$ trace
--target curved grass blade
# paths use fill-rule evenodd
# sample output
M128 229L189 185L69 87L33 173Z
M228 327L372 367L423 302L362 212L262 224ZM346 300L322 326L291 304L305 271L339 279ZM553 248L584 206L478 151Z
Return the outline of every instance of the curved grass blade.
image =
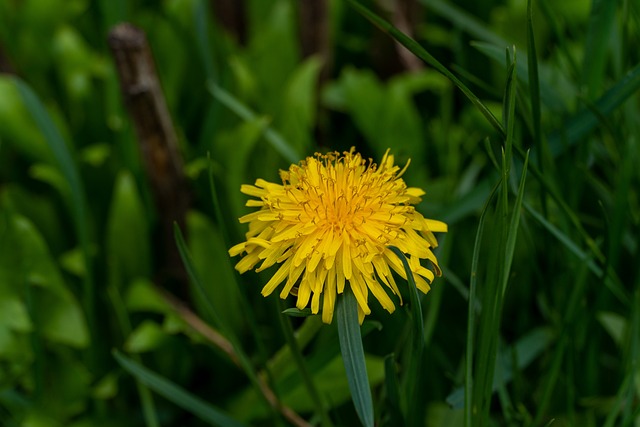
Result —
M223 427L245 427L245 425L235 420L217 408L207 403L201 399L189 393L181 387L128 358L118 351L114 350L113 355L118 363L128 372L151 389L173 403L195 415L211 425Z
M590 253L585 252L564 233L554 225L548 221L539 213L526 203L523 206L533 218L537 221L552 235L580 260L585 263L589 270L598 277L603 277L603 270L594 261ZM630 296L619 280L610 270L604 277L604 285L625 305L630 305Z
M494 187L482 210L476 235L472 258L470 284L468 303L468 313L465 370L464 419L465 426L472 427L472 415L473 377L473 357L475 348L474 346L476 323L476 310L480 303L477 297L477 290L478 270L482 239L487 211L500 186L500 181Z
M451 4L453 2L448 2L440 0L419 0L422 4L429 8L429 11L437 14L453 23L458 27L477 39L502 47L510 45L509 42L493 31L483 23L471 15L464 12Z
M559 130L555 131L549 135L548 139L550 152L555 156L564 152L566 148L576 143L590 133L600 122L598 118L590 108L585 107L559 127ZM599 98L594 103L595 109L599 111L603 116L607 116L631 97L635 93L640 89L640 65L638 65L626 74L627 75L619 81Z
M64 177L69 186L71 198L71 208L78 240L81 249L84 263L85 273L83 277L83 306L91 334L90 339L95 336L96 327L95 308L95 286L93 282L93 276L90 253L89 230L87 219L87 204L84 189L78 168L74 160L70 149L39 98L28 85L18 78L12 78L24 102L25 106L31 115L49 147L61 173ZM93 345L89 346L91 363L97 363L97 353L100 349Z
M417 287L411 270L405 255L400 249L394 246L387 247L398 256L402 263L409 282L409 293L411 305L413 313L413 342L408 372L407 385L407 397L408 403L407 426L419 425L418 418L420 412L419 403L419 395L418 390L424 344L424 328L422 310Z
M314 403L315 409L320 416L321 420L321 425L325 427L332 427L333 425L326 410L327 406L321 396L304 359L304 357L294 335L294 332L289 319L284 316L278 316L281 328L285 337L286 342L290 349L295 364L306 388L308 393ZM278 299L278 308L282 313L282 301Z
M529 151L527 151L523 166L521 178L515 203L513 209L507 236L505 251L505 258L503 276L502 291L503 297L506 292L507 285L514 254L516 239L518 232L519 221L521 216L521 210L523 199L528 166L529 155Z
M211 81L208 81L207 87L212 96L232 111L238 116L244 120L249 121L255 119L256 114L243 104L231 94L220 87ZM285 159L291 163L296 163L302 158L299 154L280 134L270 127L266 127L264 136L274 149L280 153Z
M491 125L500 135L505 136L505 130L498 120L483 102L463 83L452 73L434 57L429 53L418 43L400 31L390 23L380 17L362 4L355 0L346 0L351 6L367 19L383 31L387 33L416 56L433 67L453 82L484 116Z
M351 289L347 286L337 305L337 320L340 348L354 405L361 422L365 427L374 427L374 413L371 393L366 366L361 334L357 311L357 303Z
M241 366L253 385L257 390L261 390L256 371L241 347L238 340L235 335L218 316L209 297L201 283L185 241L181 231L178 225L174 223L174 235L178 249L188 275L191 281L205 304L206 313L211 321L220 328L221 331L233 346L234 351L237 356ZM268 407L273 409L265 394L260 393Z

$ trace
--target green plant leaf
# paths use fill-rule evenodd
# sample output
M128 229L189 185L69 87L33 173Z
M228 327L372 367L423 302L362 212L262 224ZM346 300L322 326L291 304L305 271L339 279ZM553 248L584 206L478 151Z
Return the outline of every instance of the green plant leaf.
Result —
M114 350L113 355L116 360L124 369L151 389L173 403L195 415L204 421L214 426L227 427L243 427L245 425L233 419L221 410L209 404L203 400L189 393L185 390L167 379L128 358L118 351Z
M408 408L407 421L408 425L416 425L419 411L418 405L420 404L418 400L419 392L419 382L422 363L422 358L424 347L424 328L422 310L420 299L414 277L405 255L400 249L394 246L387 247L396 254L402 263L407 276L412 315L413 333L412 348L410 354L407 382L406 397L408 404Z
M414 40L403 33L356 0L346 0L350 5L372 23L393 37L393 38L419 58L433 67L452 81L482 114L496 131L501 135L505 135L505 130L490 110L470 89L428 52Z
M568 119L555 131L549 134L548 138L550 151L555 157L564 152L566 148L575 144L581 140L596 128L600 123L600 119L594 114L594 110L599 112L604 118L623 104L634 94L640 89L640 65L637 65L593 103L592 108L584 108Z
M231 94L212 82L208 82L207 86L209 91L213 97L224 105L245 121L256 120L256 114L243 104ZM301 158L300 154L277 132L273 128L267 127L264 132L265 138L273 147L277 151L288 161L292 163L297 163Z
M116 177L107 223L107 254L111 262L118 262L118 271L122 276L120 280L127 283L134 279L149 277L151 270L151 255L149 222L137 189L134 178L130 172L122 171Z
M365 359L357 310L357 302L349 286L346 286L343 295L339 298L336 311L339 336L340 348L353 401L357 414L364 427L374 427L374 413L370 386L365 363Z

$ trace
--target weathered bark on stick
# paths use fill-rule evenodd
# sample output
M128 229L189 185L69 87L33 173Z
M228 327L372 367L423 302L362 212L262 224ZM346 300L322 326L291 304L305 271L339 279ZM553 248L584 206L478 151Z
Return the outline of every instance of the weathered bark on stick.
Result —
M188 197L181 156L178 149L178 140L157 74L152 54L144 32L127 22L114 27L108 37L108 42L114 57L124 101L133 122L158 214L159 228L155 237L158 242L156 256L159 278L165 285L177 284L179 288L173 290L185 298L187 294L186 274L173 237L173 223L177 222L184 230L186 212L188 207Z

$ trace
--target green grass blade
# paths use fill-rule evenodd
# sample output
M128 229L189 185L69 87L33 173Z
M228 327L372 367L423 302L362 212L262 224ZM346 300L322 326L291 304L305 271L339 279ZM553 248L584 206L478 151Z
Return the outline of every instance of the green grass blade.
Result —
M477 308L480 303L477 296L477 287L479 271L479 262L481 250L481 245L486 217L487 211L497 193L500 182L494 186L481 212L473 250L471 267L470 286L468 302L468 314L466 343L465 364L464 425L468 427L472 427L473 415L473 362L475 347L476 314Z
M423 5L428 8L429 12L433 12L450 21L462 30L474 37L478 39L498 46L505 47L511 44L493 31L483 23L471 15L454 6L450 2L439 0L419 0Z
M587 89L587 94L589 99L594 99L599 92L604 80L605 68L607 64L607 58L610 53L610 41L613 33L612 29L615 22L615 13L619 2L607 0L593 0L586 37L582 70L582 83Z
M566 248L583 262L585 262L589 270L599 278L603 277L603 270L594 261L590 254L584 251L565 234L554 225L549 222L545 218L525 202L523 205L530 215L535 219L546 229L563 244ZM613 273L608 273L604 278L604 285L625 305L630 305L630 297L618 279Z
M539 81L540 93L540 100L551 109L555 111L563 111L567 109L567 104L565 100L558 92L556 88L558 84L545 80ZM494 45L484 42L471 42L471 45L483 54L499 63L503 63L504 59L504 47ZM517 69L519 78L524 84L528 85L529 66L527 60L519 60L517 63ZM563 81L562 84L570 86L570 81Z
M388 34L415 55L426 63L430 65L454 83L481 113L498 133L503 136L505 135L505 130L497 119L489 109L473 92L442 64L419 44L414 40L403 33L356 0L346 0L354 9L379 28Z
M194 267L192 259L181 231L178 225L174 223L174 235L178 249L188 275L191 281L204 303L206 310L206 314L211 322L220 328L221 332L231 343L245 373L257 390L261 390L256 372L248 357L242 349L236 336L227 326L217 314L200 280L197 272ZM265 396L261 394L267 404L270 408L271 406Z
M361 422L366 427L374 427L374 413L370 387L365 363L365 359L357 310L357 302L349 286L346 286L343 294L339 299L337 306L337 320L340 348L354 405Z
M333 425L329 416L326 410L327 406L323 400L308 369L303 355L294 335L294 332L289 319L287 316L279 315L278 318L287 344L293 357L294 362L306 388L309 395L313 401L315 408L321 419L321 426L330 427ZM283 312L281 299L277 299L279 312Z
M239 117L247 121L254 120L257 115L231 94L209 80L207 86L209 91L213 97L232 111ZM270 127L267 127L264 133L264 136L274 149L284 157L288 161L292 163L296 163L301 160L301 156L280 134Z
M503 105L503 124L506 129L505 157L506 159L505 172L508 177L511 168L513 143L515 126L515 112L517 85L516 51L514 46L513 60L509 65L507 73L507 79Z
M407 371L407 400L408 404L407 423L410 426L419 424L418 416L421 412L419 397L419 391L420 375L422 368L422 354L424 350L424 321L422 315L422 307L413 275L407 258L401 250L394 246L388 246L395 253L401 261L409 283L409 300L411 303L413 326L413 342L409 356L409 368Z
M534 146L541 150L541 115L540 92L540 88L538 68L537 53L535 41L533 25L532 8L533 0L528 0L527 9L527 47L528 69L529 90L530 96ZM542 161L542 156L539 156L539 161L538 166L543 172Z
M172 382L137 363L116 350L113 354L116 360L124 369L151 389L173 403L195 415L211 425L223 427L244 427L245 425L235 420L220 410L188 392Z
M41 101L28 85L18 78L14 78L14 82L24 102L25 106L31 115L49 147L61 173L64 177L70 189L71 201L70 208L73 216L77 236L82 253L85 271L83 278L83 304L91 335L90 339L94 339L96 331L95 304L95 286L93 280L92 263L91 263L87 204L83 185L78 168L74 160L70 148L57 128ZM90 352L97 352L100 350L94 345L90 345ZM90 355L92 363L96 363L97 354Z
M385 384L387 403L391 425L401 426L406 424L402 415L400 403L400 395L399 386L396 373L396 364L394 355L393 353L387 356L384 361L385 365Z
M401 261L408 279L409 285L409 294L411 306L413 323L413 342L410 357L407 382L407 399L408 403L407 426L419 425L420 415L421 411L419 399L419 385L424 346L424 325L421 305L417 287L407 259L404 253L398 248L394 246L389 246L389 249L395 253Z
M507 237L505 252L505 259L503 276L502 291L503 297L506 291L515 249L516 237L517 237L525 186L528 164L529 152L527 151L523 167L521 178L515 203L513 209Z
M590 108L585 107L565 122L559 129L550 134L548 138L550 151L555 157L565 151L566 148L573 145L581 140L598 126L600 121ZM602 116L607 116L619 107L640 89L640 65L637 65L623 78L608 90L599 98L594 103L595 109L599 111Z
M214 79L216 75L211 45L209 41L209 33L208 18L210 15L207 4L204 0L197 0L193 2L192 9L192 14L194 22L194 29L197 46L201 58L203 62L207 80L210 81L215 81Z

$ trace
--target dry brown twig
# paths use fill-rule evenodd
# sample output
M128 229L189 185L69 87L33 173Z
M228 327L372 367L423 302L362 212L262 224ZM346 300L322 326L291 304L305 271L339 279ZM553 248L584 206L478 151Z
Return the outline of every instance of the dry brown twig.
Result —
M124 102L130 114L136 133L159 218L160 226L159 239L161 244L158 256L164 283L167 279L176 280L180 286L178 292L183 297L187 296L186 275L173 238L173 225L176 221L183 229L188 205L188 195L181 156L178 149L178 139L157 74L152 54L144 32L140 29L128 23L116 25L111 31L108 40L118 73Z

